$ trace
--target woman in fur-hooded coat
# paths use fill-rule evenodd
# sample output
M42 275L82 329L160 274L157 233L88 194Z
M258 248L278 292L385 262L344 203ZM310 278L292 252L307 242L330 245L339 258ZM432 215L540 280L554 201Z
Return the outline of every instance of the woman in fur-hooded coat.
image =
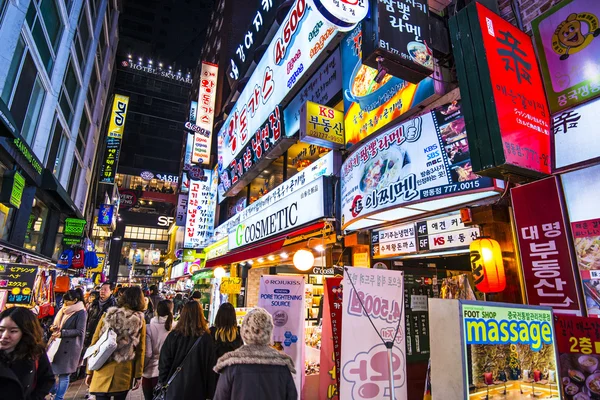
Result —
M296 373L293 361L288 355L273 348L270 345L272 339L273 323L271 315L263 308L255 308L245 316L241 327L241 335L245 345L234 351L226 354L218 360L214 370L220 374L214 400L297 400L298 396L292 374Z
M90 385L90 393L95 394L97 399L109 394L114 395L116 399L125 398L128 391L139 387L144 367L146 327L143 311L145 307L144 295L138 287L131 287L126 290L119 300L119 307L110 307L98 324L92 340L92 345L96 343L105 331L112 328L117 335L117 348L107 362L97 371L87 371L86 383Z

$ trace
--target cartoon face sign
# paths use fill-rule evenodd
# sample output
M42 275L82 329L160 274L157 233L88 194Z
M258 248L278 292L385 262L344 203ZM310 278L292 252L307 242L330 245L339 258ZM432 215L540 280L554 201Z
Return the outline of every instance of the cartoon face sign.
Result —
M577 20L577 14L573 13L568 16L566 20L561 23L557 28L558 32L557 36L562 45L566 47L577 47L582 45L585 41L585 37L581 31L581 22Z
M552 39L552 46L555 52L561 55L560 60L566 60L569 56L582 50L588 46L592 40L600 34L600 25L597 17L590 13L572 13L563 21L557 26Z

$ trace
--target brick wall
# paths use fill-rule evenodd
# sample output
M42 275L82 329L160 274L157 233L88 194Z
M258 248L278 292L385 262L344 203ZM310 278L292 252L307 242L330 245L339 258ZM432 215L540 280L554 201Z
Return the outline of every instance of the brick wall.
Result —
M553 6L559 3L562 0L518 0L520 8L524 30L531 35L531 22L538 16L544 13ZM515 18L510 5L512 1L508 0L499 0L498 2L501 16L516 26Z
M260 277L269 273L269 268L253 268L248 271L247 285L246 292L246 307L254 307L258 305L260 282Z

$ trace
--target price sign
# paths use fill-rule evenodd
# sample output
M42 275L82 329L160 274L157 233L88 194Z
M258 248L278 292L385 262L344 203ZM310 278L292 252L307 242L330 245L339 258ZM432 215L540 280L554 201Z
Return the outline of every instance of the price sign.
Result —
M0 289L7 290L8 294L7 304L15 304L26 305L31 303L32 299L34 282L38 271L38 267L34 265L14 264L5 263L0 265Z

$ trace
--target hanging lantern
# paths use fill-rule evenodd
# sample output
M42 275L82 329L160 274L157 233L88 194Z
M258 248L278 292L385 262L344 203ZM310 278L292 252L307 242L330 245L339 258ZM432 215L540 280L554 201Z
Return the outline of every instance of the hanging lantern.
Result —
M218 279L223 278L226 274L226 272L224 268L222 267L216 267L213 272L214 278Z
M501 249L499 243L495 240L483 237L473 241L470 245L470 254L472 271L475 285L478 290L484 293L494 293L503 291L506 287L506 278L504 269Z
M307 271L313 267L315 259L313 253L309 250L303 249L299 249L294 255L293 259L293 263L296 268L301 271Z

